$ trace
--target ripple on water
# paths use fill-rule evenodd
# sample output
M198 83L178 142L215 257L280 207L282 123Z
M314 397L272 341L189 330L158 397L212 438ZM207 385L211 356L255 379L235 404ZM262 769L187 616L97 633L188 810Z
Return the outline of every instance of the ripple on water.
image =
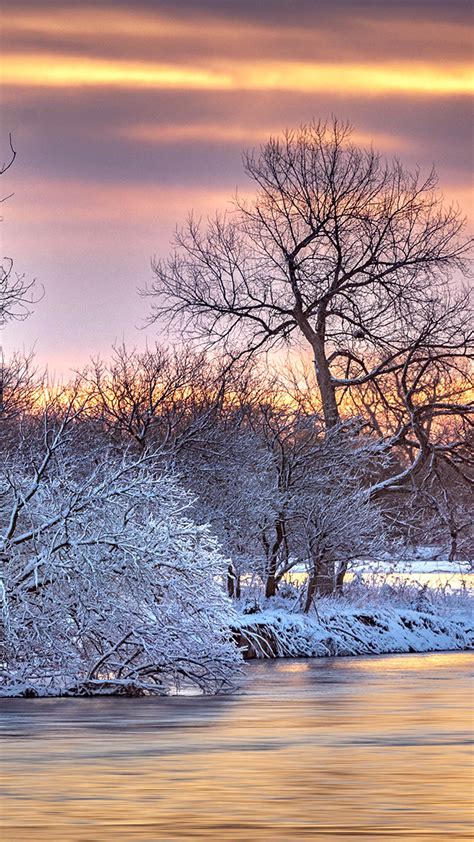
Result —
M263 662L250 664L242 694L224 698L3 700L0 723L3 745L0 813L4 838L12 841L93 842L99 840L213 840L239 842L358 839L448 840L470 839L472 826L471 703L473 657L466 652L325 660Z

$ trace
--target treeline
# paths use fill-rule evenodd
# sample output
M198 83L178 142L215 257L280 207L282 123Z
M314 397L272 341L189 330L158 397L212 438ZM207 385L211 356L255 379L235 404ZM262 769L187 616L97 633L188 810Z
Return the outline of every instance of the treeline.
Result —
M0 414L0 592L3 620L0 637L0 677L4 693L168 692L184 680L213 693L233 685L238 654L231 638L232 608L226 596L239 597L242 583L252 580L270 597L276 594L286 574L303 562L308 572L302 609L308 612L317 596L342 593L344 576L354 558L381 555L427 537L458 557L471 553L467 484L461 484L457 463L463 466L467 445L462 424L432 428L433 457L425 473L410 477L403 491L391 492L390 477L402 475L411 457L411 444L394 446L385 401L379 415L374 404L368 416L351 414L328 433L303 372L270 373L252 366L229 367L224 361L185 351L170 351L158 346L143 352L115 348L110 364L97 361L64 387L53 386L35 369L32 360L17 355L2 368Z
M472 551L467 468L470 434L462 416L437 424L434 417L429 424L432 455L424 471L409 474L404 485L397 479L413 461L413 442L401 440L395 432L405 423L396 382L384 390L384 401L368 400L363 388L346 397L339 425L328 432L314 391L310 370L280 365L278 371L245 363L229 366L227 360L183 350L170 350L158 345L143 352L116 346L108 363L97 360L63 387L49 385L30 360L17 356L3 368L0 410L3 458L4 512L18 489L10 481L12 466L18 463L17 473L37 480L33 496L23 502L27 512L36 494L43 494L43 485L57 481L58 456L68 452L70 476L87 486L93 467L107 453L117 459L144 459L152 472L169 474L193 498L192 511L195 522L209 524L229 561L227 587L230 596L239 596L241 576L255 576L269 598L275 594L282 579L296 564L306 564L310 573L304 609L309 611L314 595L341 592L346 571L354 558L383 556L423 542L441 549L454 560L468 557ZM461 393L467 385L459 380L457 388ZM31 541L43 527L37 525Z

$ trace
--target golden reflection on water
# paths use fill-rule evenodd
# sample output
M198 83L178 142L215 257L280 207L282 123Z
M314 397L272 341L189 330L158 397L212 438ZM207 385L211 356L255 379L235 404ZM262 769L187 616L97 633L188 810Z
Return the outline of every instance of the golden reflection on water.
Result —
M312 662L307 659L289 659L280 661L278 665L278 670L279 674L289 673L304 672L308 672L311 668Z
M448 677L451 670L463 669L469 659L474 665L474 657L468 653L461 651L456 652L436 652L422 657L418 654L405 654L396 657L364 658L345 658L345 670L353 669L360 673L366 671L372 674L379 672L383 673L400 672L400 666L402 661L403 672L413 672L419 674L425 671L431 672L435 669L448 670Z
M472 657L467 653L431 654L252 663L241 695L223 698L52 700L3 700L2 839L64 842L95 842L99 840L232 840L236 842L357 839L452 840L471 839L472 768L469 755Z

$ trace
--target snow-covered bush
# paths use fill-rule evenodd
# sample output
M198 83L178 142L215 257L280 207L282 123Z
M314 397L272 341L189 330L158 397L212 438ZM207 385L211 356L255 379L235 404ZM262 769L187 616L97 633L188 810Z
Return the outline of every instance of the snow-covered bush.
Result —
M27 443L20 429L17 447L4 452L0 478L0 595L3 619L0 641L0 694L29 693L33 694L114 692L135 693L167 693L183 682L194 684L206 692L219 692L230 687L239 656L228 631L233 612L221 584L226 563L206 526L198 526L188 517L191 501L173 477L158 469L155 455L119 455L103 446L90 446L78 452L74 412L69 409L56 424L48 420L41 450L37 433L43 418L34 423Z

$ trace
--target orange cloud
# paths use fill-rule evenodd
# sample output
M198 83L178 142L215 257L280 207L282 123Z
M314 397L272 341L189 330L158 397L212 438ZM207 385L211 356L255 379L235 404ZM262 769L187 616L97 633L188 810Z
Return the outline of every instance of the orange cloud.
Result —
M141 184L95 183L86 183L78 179L68 179L66 183L61 179L36 180L30 177L27 186L17 181L15 201L10 204L8 218L6 224L17 223L28 225L30 229L41 229L50 230L55 225L63 229L70 229L83 226L103 224L110 226L110 240L116 237L115 226L122 222L133 225L134 237L138 236L139 228L157 230L166 225L170 237L176 223L180 222L195 207L199 214L213 214L216 209L224 210L232 205L228 190L209 189L204 187L188 186L184 192L182 185L175 186L150 184L145 187ZM57 242L54 247L59 249L62 242ZM105 237L102 229L98 239Z
M282 127L276 125L263 127L235 124L213 123L157 124L151 123L127 126L118 132L119 136L142 142L159 145L176 142L202 141L207 142L226 142L239 143L243 145L264 143L271 137L281 135ZM409 138L385 133L366 133L356 131L352 132L352 142L364 146L369 146L373 145L375 149L386 151L405 151L409 148L413 148L414 144Z
M317 92L342 92L346 95L375 94L421 94L428 95L467 94L473 90L473 75L470 65L457 63L439 65L413 62L397 65L336 63L332 64L283 61L210 61L206 67L174 64L98 59L42 53L30 55L20 53L7 55L3 70L4 85L51 88L60 87L111 87L165 89L293 91L308 93Z
M164 39L174 43L175 51L185 62L193 50L203 48L208 53L220 52L227 57L232 53L241 56L256 47L255 55L280 55L289 45L291 54L324 57L339 55L380 55L386 60L390 56L439 56L438 44L445 57L471 56L470 28L461 22L454 23L447 20L430 20L426 16L405 18L396 6L379 15L364 16L349 7L327 9L303 27L297 16L287 25L279 24L267 16L249 20L237 9L227 11L223 8L219 17L212 16L197 4L195 10L174 16L159 10L159 2L151 13L137 7L129 10L117 7L104 9L85 3L47 9L38 1L39 11L4 10L2 25L4 39L51 37L67 46L68 39L73 38L72 52L93 41L101 48L115 48L117 56L123 55L124 45L132 43L143 51L149 46L151 55L156 55L157 44L162 44ZM351 38L344 37L349 30Z

